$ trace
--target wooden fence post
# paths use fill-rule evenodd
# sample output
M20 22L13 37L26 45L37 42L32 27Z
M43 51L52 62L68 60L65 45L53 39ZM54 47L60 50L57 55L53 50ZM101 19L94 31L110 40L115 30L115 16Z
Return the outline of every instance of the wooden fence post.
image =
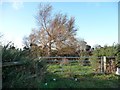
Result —
M104 74L106 71L106 56L103 56L104 68Z
M101 68L101 74L103 72L103 68L102 70L103 64L103 57L101 57L101 63L100 68L101 66L100 70Z

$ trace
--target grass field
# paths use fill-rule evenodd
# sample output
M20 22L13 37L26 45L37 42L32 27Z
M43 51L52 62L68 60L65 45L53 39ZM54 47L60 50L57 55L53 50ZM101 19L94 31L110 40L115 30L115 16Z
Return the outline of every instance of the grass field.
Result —
M18 73L13 71L9 73L7 81L3 83L4 88L8 87L13 88L45 88L117 88L119 86L119 80L117 75L113 74L107 74L109 75L103 74L95 74L93 71L93 67L91 66L82 66L76 62L74 63L70 63L65 65L55 64L46 64L47 66L47 70L44 71L46 71L44 75L42 76L38 74L37 77L33 78L26 79L32 74L28 73Z
M72 64L62 65L62 66L58 64L57 65L55 64L49 64L47 70L47 72L45 78L42 83L37 86L40 88L117 88L119 83L118 84L119 80L118 82L118 76L117 76L114 74L104 75L106 74L94 74L93 72L93 68L92 70L91 66L84 66L80 65L77 63L70 63Z

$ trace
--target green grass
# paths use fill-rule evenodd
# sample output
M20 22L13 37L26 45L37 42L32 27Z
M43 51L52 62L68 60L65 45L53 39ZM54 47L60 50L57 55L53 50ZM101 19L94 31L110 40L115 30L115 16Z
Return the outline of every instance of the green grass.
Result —
M102 79L104 76L105 75L101 75L101 79L99 76L100 75L94 75L96 76L90 75L86 75L77 77L78 81L74 81L76 80L73 78L68 77L70 78L62 78L59 76L57 76L53 74L48 74L46 77L46 79L43 84L39 87L42 88L117 88L118 86L118 81L116 77L116 76L113 75L112 77L114 77L114 79L107 79L109 78L105 79L106 78ZM55 77L56 81L53 80ZM44 84L47 83L47 85ZM106 75L109 76L111 75Z
M53 64L49 65L49 66L47 70L49 73L53 73L59 76L60 75L62 77L66 77L66 76L70 77L71 75L75 76L73 75L79 75L90 74L92 72L92 68L89 66L84 66L80 65L77 63L71 63L73 64L61 65L63 66Z
M106 74L95 74L94 75L92 66L82 66L76 62L74 63L70 63L66 65L52 64L47 64L47 70L44 76L45 77L38 75L38 77L34 78L26 79L27 77L31 75L32 74L26 73L21 73L23 72L16 74L18 73L14 73L15 77L12 78L12 82L11 80L11 78L9 82L4 83L4 85L8 85L13 88L117 88L119 85L118 80L118 76L114 74L104 75ZM41 82L40 76L41 77L43 78ZM10 73L11 74L13 75L14 74ZM12 75L8 75L10 76ZM47 82L47 86L46 84ZM5 87L7 86L3 86ZM54 80L55 79L57 80ZM78 80L75 80L76 79Z
M49 64L48 68L47 69L47 73L44 80L43 81L39 86L39 88L117 88L118 86L118 76L117 76L113 74L106 75L102 74L104 75L99 75L93 74L93 68L92 70L91 66L84 66L80 65L77 63L71 63L73 64L63 65L61 66L57 64ZM74 80L77 78L77 81ZM56 79L56 81L52 80L55 79ZM47 83L47 85L44 84Z

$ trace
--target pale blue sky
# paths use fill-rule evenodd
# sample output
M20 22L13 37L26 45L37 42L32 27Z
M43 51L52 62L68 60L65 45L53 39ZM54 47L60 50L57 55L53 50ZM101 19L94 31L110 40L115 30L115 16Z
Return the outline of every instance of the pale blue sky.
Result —
M76 21L75 23L77 28L78 28L77 37L79 38L83 38L88 44L92 46L96 44L105 45L105 44L112 45L115 41L117 44L118 40L118 3L116 2L77 2L73 3L67 2L59 3L52 2L50 3L53 7L53 13L61 11L60 12L69 16L74 16ZM23 38L25 35L29 35L31 31L31 29L37 27L35 16L37 15L37 13L39 2L29 2L19 3L5 2L0 5L0 33L1 31L4 35L5 39L13 41L18 47L21 47Z

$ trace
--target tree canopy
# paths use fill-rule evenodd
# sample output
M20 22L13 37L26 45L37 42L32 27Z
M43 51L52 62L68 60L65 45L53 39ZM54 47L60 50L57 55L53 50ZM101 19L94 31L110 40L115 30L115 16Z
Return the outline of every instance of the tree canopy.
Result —
M45 51L43 52L49 52L45 55L50 56L51 56L51 51L52 49L56 50L60 50L60 49L65 47L67 46L71 47L72 46L76 46L75 41L76 43L76 39L75 37L77 29L75 27L75 21L74 17L72 17L68 18L68 16L61 13L54 14L52 17L52 6L48 4L46 5L44 5L40 4L40 5L37 17L36 17L38 25L39 26L38 29L33 29L30 35L24 39L24 42L29 48L30 44L36 44L37 46L41 46L41 49Z

